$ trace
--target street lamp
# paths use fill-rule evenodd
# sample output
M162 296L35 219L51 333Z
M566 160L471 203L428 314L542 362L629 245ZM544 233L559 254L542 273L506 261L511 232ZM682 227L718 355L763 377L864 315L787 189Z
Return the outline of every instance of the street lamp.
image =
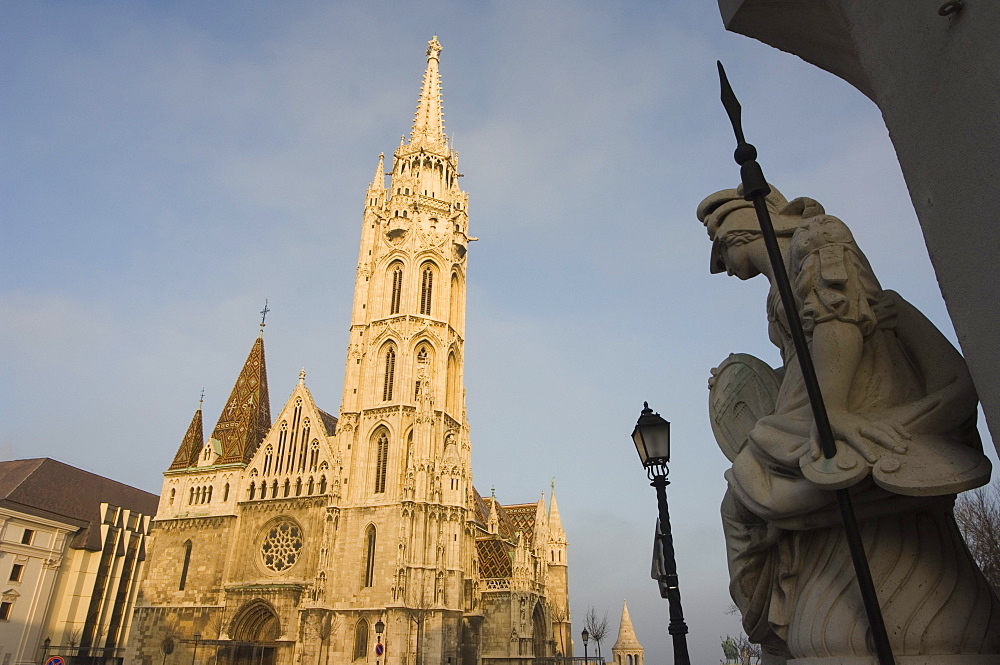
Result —
M589 633L585 627L582 631L581 636L584 645L585 655L585 664L589 662L588 652Z
M192 665L195 665L198 645L201 637L201 634L197 632L193 634L194 641L194 645L192 657Z
M377 635L377 643L375 649L376 657L377 655L376 665L379 665L379 658L384 654L384 647L381 641L381 636L385 629L385 623L380 619L375 623L375 628Z
M633 431L632 438L641 461L653 486L656 490L659 516L656 537L659 547L654 549L654 572L661 589L668 601L670 622L667 631L673 639L675 665L691 665L685 636L688 631L683 615L666 494L668 463L670 459L670 423L649 408L648 403L644 401L644 407Z

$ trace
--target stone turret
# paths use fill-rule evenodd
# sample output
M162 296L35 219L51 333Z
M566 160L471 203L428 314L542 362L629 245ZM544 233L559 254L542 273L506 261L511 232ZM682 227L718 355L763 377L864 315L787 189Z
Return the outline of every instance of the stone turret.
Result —
M643 665L644 659L644 650L637 638L628 612L627 603L623 600L623 607L618 637L612 649L613 660L616 665Z

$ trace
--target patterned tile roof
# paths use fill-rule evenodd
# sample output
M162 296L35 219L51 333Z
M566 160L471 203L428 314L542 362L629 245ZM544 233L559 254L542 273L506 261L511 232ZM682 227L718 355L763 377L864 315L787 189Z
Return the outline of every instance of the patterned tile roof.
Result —
M498 535L506 539L513 540L516 530L505 509L494 497L488 497L483 499L486 508L487 522L489 517L490 511L495 505L497 511L498 523Z
M518 504L503 506L502 507L508 518L513 532L519 532L526 538L528 543L533 543L537 505L532 503L530 504Z
M486 504L483 498L473 486L473 497L475 513L475 518L478 526L485 530L489 516L489 508Z
M263 337L257 337L227 402L212 433L212 437L222 443L222 453L218 463L247 463L271 427L271 420L263 341Z
M484 538L476 540L476 544L481 578L508 578L512 576L512 557L513 547L510 543L498 538Z
M183 469L196 466L199 454L204 443L202 410L200 405L195 413L174 459L168 470Z

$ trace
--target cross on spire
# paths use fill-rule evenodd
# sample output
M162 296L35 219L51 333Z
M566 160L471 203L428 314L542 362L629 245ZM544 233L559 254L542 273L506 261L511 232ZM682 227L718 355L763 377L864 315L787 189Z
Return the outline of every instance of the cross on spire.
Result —
M265 326L265 321L267 313L271 311L268 306L268 301L269 300L265 299L265 307L259 312L262 316L260 327L261 335Z

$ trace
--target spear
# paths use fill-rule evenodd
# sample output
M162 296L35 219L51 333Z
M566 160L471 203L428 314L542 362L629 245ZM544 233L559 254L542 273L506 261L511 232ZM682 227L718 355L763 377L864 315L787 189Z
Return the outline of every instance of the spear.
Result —
M730 119L737 142L734 158L740 169L744 198L752 202L759 222L773 272L774 280L782 303L810 402L823 456L831 460L837 452L834 437L797 307L765 199L771 190L756 159L757 153L755 147L746 141L741 122L741 107L729 82L721 62L717 61L720 78L722 103ZM847 488L835 490L849 549L870 628L879 665L895 665L885 625L854 510L852 499Z

